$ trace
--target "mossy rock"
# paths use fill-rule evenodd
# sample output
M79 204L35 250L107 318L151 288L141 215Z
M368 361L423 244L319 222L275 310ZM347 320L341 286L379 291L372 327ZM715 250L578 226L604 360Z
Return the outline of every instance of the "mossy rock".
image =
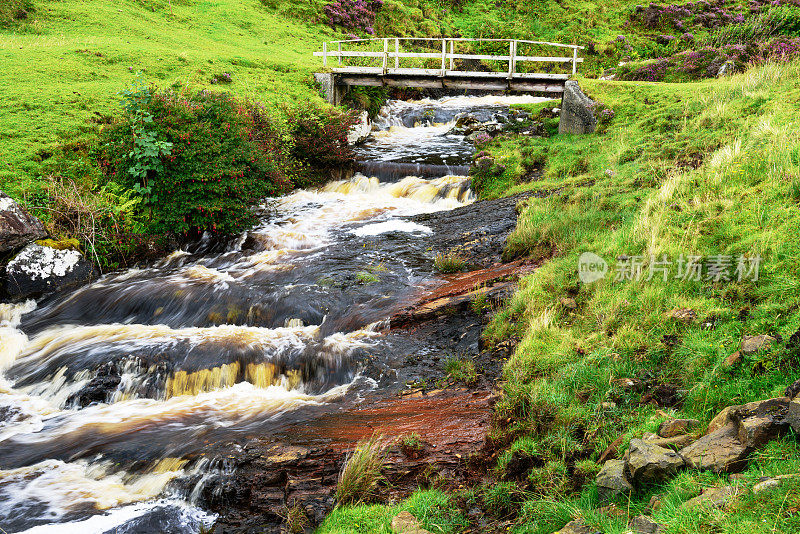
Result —
M80 243L78 239L74 238L69 238L65 239L57 240L51 239L47 239L37 240L36 244L46 247L51 248L58 250L73 250L80 251Z

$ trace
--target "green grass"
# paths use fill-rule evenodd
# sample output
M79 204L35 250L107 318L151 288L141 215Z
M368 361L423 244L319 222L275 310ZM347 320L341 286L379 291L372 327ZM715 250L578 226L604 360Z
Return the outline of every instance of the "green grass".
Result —
M456 252L441 253L437 254L434 260L434 267L436 271L445 274L450 274L459 272L463 270L466 264L466 260Z
M800 140L794 133L800 124L800 64L768 64L729 79L687 84L664 84L582 81L583 88L614 110L617 116L598 135L543 138L505 137L487 148L498 162L507 166L502 195L532 189L553 194L527 201L504 253L508 259L523 255L547 262L520 282L520 289L485 332L490 343L514 337L522 339L504 370L504 398L497 404L498 416L512 420L505 432L516 437L509 450L534 448L545 462L588 462L581 468L589 473L581 490L570 489L557 469L538 479L536 469L529 474L530 490L540 493L523 504L519 532L551 532L564 525L546 521L548 502L565 500L587 517L593 514L591 463L617 437L624 436L622 451L631 439L656 430L665 413L708 421L725 406L779 396L800 368L798 354L783 342L745 359L741 366L728 370L721 363L738 348L743 334L773 333L788 339L800 326L800 249L792 235L800 222L794 185L800 180ZM584 252L597 253L613 266L620 255L643 255L645 275L652 256L753 254L763 257L759 279L727 282L664 280L614 281L613 275L592 283L579 283L578 258ZM651 384L666 383L684 391L682 404L671 409L639 404L643 393L617 384L616 378L650 376ZM729 519L717 517L714 529L691 530L686 514L664 512L661 517L672 532L747 532L746 511L750 501ZM521 159L544 155L543 180L520 184ZM706 475L687 472L665 488L670 498L683 499L681 481L694 480L695 486L715 482ZM670 317L676 308L692 308L698 319L687 324ZM778 457L761 459L758 469L783 471L786 467ZM779 516L775 531L794 532L794 519ZM579 307L570 312L558 304L564 296L574 297ZM594 525L606 532L623 532L623 524L606 530L600 517ZM796 446L793 438L785 438L774 447ZM510 457L505 452L498 467L502 473ZM793 488L781 495L794 500Z
M407 511L419 520L422 527L436 534L452 534L461 531L467 524L466 519L454 504L450 496L438 490L419 490L398 506L389 506L375 505L348 507L337 507L326 519L315 534L391 534L391 519L403 510Z

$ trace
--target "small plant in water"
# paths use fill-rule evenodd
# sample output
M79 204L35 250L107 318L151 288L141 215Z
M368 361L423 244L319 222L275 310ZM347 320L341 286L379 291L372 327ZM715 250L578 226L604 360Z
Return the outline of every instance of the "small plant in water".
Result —
M467 261L457 253L452 251L445 254L437 254L434 261L434 267L438 272L447 274L448 273L453 273L460 272L464 267Z
M335 499L340 504L357 504L369 501L376 496L378 486L384 479L381 471L385 462L387 453L382 439L374 434L367 440L363 440L358 443L355 450L350 454L340 473L335 493Z
M361 284L365 285L378 282L379 280L378 276L368 271L361 271L356 274L356 281Z
M448 375L456 382L461 382L467 385L474 384L478 378L476 369L474 363L470 360L465 359L449 358L445 364L445 369Z
M406 456L410 458L417 458L423 450L424 448L422 441L418 433L414 432L399 439L399 447Z

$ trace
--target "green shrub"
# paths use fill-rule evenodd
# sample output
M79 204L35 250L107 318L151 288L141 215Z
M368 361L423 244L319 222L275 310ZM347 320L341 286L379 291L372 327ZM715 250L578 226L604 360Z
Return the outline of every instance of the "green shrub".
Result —
M477 372L474 364L471 360L463 359L449 358L445 364L445 370L452 379L457 382L462 382L467 385L471 385L477 381Z
M206 231L222 235L237 234L256 220L249 207L263 197L288 192L292 183L286 171L292 167L277 121L257 104L237 100L229 94L204 91L194 93L178 92L170 89L158 92L136 84L123 94L124 118L103 131L103 143L100 150L100 162L108 179L117 182L141 195L145 211L146 233L163 235L172 233L185 237L195 237Z
M346 140L350 127L358 122L358 113L354 111L343 113L332 107L319 107L309 102L305 102L292 109L287 110L288 118L289 134L293 140L293 145L290 153L292 157L302 163L302 171L298 177L298 186L317 185L323 183L330 174L325 172L350 163L354 160L354 153Z

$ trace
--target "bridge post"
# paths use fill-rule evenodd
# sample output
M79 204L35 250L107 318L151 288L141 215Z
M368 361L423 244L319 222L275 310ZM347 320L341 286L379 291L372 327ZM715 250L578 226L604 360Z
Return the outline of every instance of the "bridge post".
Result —
M316 82L320 84L323 93L326 100L329 104L337 106L341 104L346 88L338 84L337 75L333 73L315 73L314 76Z
M387 73L388 63L388 45L389 41L388 38L383 40L384 42L384 46L382 64L382 71L384 75Z
M517 42L513 39L509 44L509 62L508 79L511 80L515 72L516 64L515 66L516 46Z
M399 60L400 62L399 53L399 48L400 50L399 43L399 38L395 38L395 69L399 69Z
M577 72L577 68L578 50L577 46L573 48L573 54L572 71L572 75L575 76Z
M323 67L327 67L327 42L323 42Z
M447 40L443 38L442 43L442 49L441 72L441 76L445 78L446 72L446 66L447 50L446 46L447 44Z

